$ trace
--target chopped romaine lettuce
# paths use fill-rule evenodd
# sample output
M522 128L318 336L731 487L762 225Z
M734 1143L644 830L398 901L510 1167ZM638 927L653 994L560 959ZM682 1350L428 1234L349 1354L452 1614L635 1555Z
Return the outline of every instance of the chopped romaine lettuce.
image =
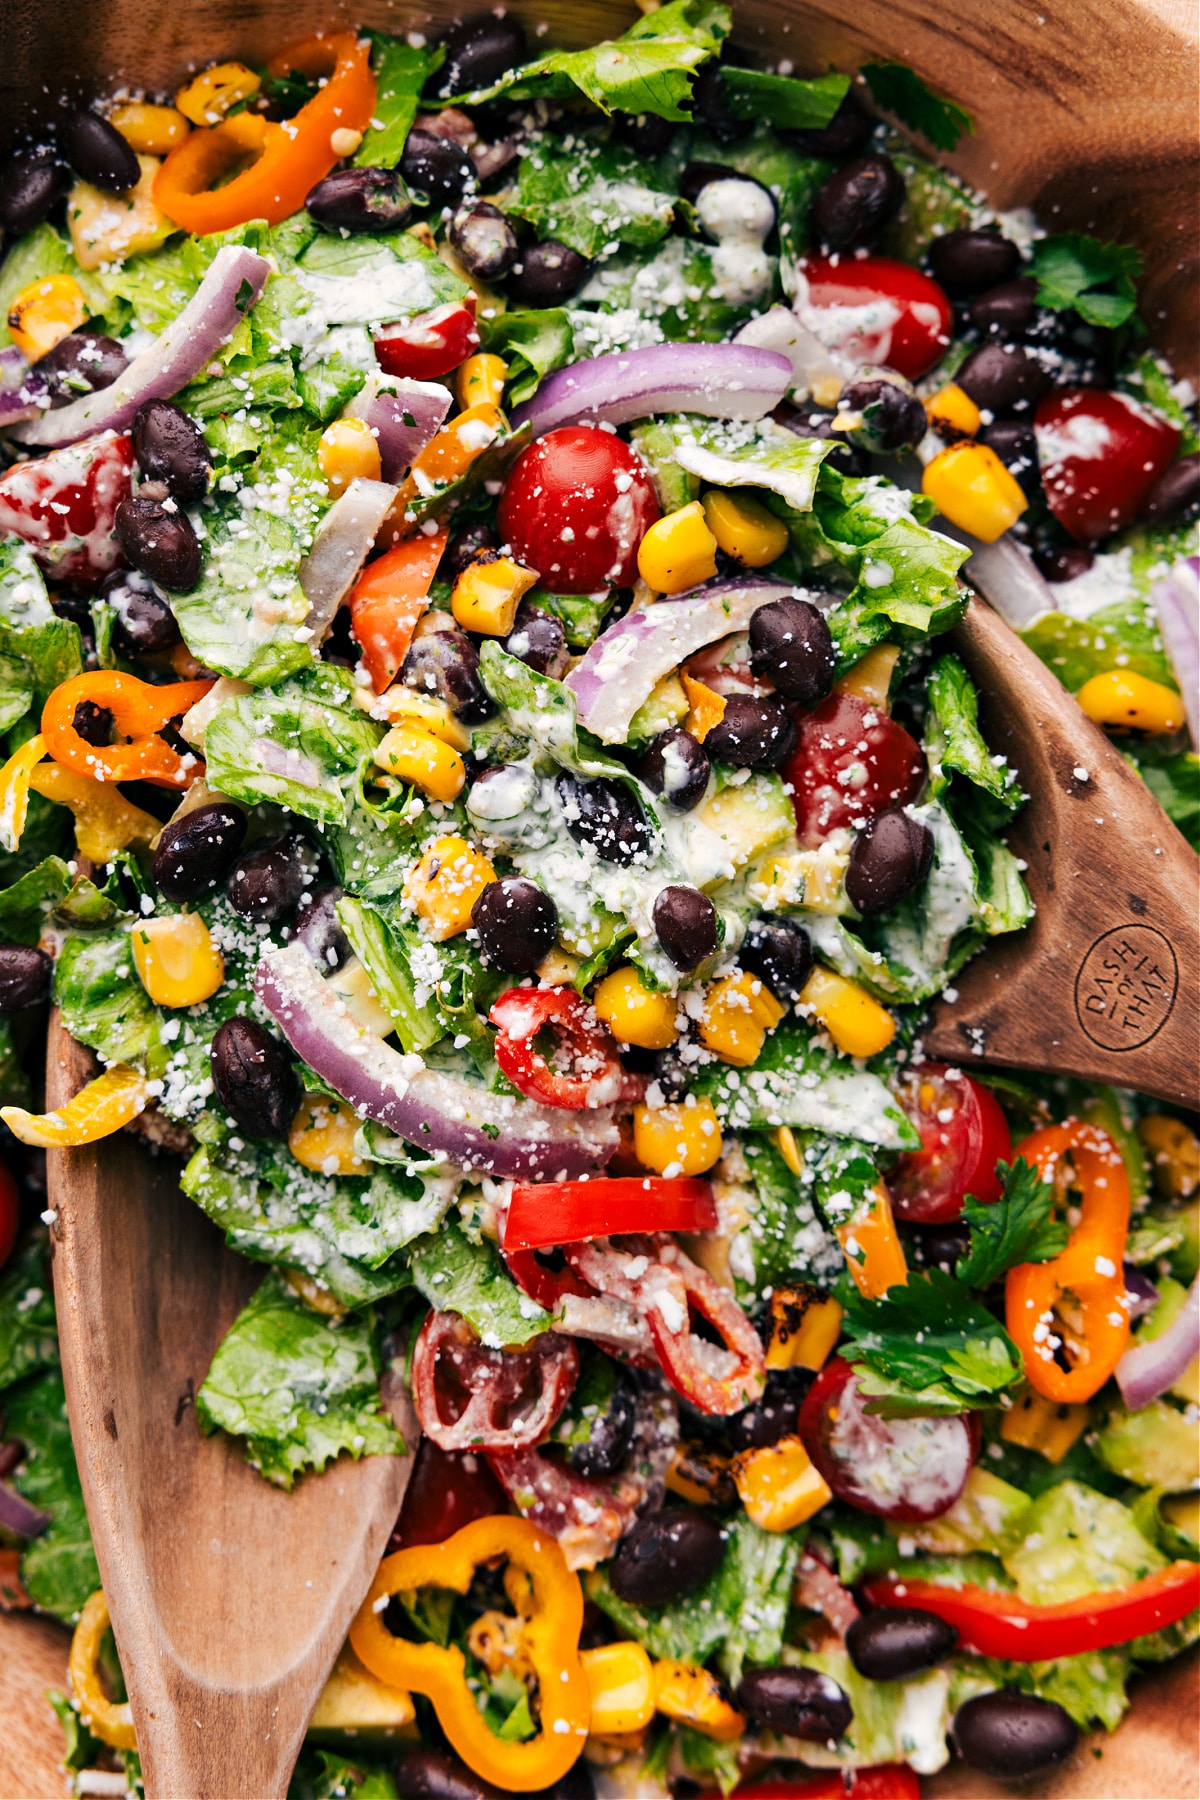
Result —
M50 1279L48 1242L40 1231L29 1236L0 1273L0 1391L40 1370L56 1366L59 1360L53 1293Z
M371 32L371 67L376 79L377 89L371 124L354 156L355 165L371 168L393 168L399 163L407 137L419 108L421 91L441 56L406 40L378 32Z
M576 360L573 332L567 312L560 307L507 312L480 321L482 349L505 359L508 368L505 393L506 404L511 407L522 403L532 397L544 376Z
M824 1049L812 1031L797 1020L785 1020L768 1038L753 1068L741 1071L714 1064L701 1071L693 1091L711 1098L722 1121L734 1130L765 1129L786 1125L839 1134L880 1148L894 1150L917 1147L913 1127L878 1075Z
M754 423L716 422L686 417L675 426L675 459L679 466L703 482L724 487L746 486L772 491L799 513L811 509L819 468L831 445L825 440L800 437L768 418Z
M827 1282L836 1277L844 1263L840 1246L824 1225L805 1184L791 1172L770 1135L755 1132L742 1143L754 1197L747 1205L748 1218L732 1236L728 1261L737 1299L745 1306L754 1306L765 1291L791 1277L806 1281Z
M955 1707L975 1692L983 1692L992 1685L981 1677L969 1685L956 1667L952 1694L952 1671L942 1666L902 1681L870 1680L857 1672L843 1646L832 1642L816 1651L784 1649L784 1661L816 1669L832 1677L850 1700L854 1716L843 1737L833 1744L780 1740L788 1753L799 1755L814 1768L856 1768L907 1761L918 1773L933 1774L950 1760L947 1736Z
M1022 1541L1001 1558L1022 1599L1032 1604L1052 1606L1102 1591L1126 1587L1165 1566L1166 1558L1144 1537L1128 1507L1073 1480L1062 1481L1038 1496L1024 1518Z
M5 1435L26 1446L26 1458L11 1478L12 1484L26 1499L49 1514L52 1521L46 1531L28 1544L21 1557L20 1572L23 1584L37 1607L72 1622L90 1595L101 1586L73 1449L61 1372L55 1366L23 1380L4 1394Z
M493 1348L519 1347L549 1328L552 1316L521 1290L509 1274L490 1240L473 1241L457 1223L448 1220L439 1231L414 1241L410 1251L413 1283L435 1310L459 1313L473 1328L485 1344Z
M846 75L835 73L807 80L726 64L721 67L720 82L723 99L735 117L754 122L766 121L769 125L783 129L819 130L829 123L849 90L850 82Z
M48 921L48 916L65 898L71 886L71 877L66 863L61 857L53 856L45 859L0 893L0 942L35 945Z
M83 671L81 636L78 625L53 613L42 574L28 546L20 538L12 537L0 541L0 653L19 664L20 692L29 696L16 714L8 717L1 729L8 730L31 706L38 714L53 688Z
M123 928L99 932L66 934L62 942L55 965L54 991L64 1026L76 1041L94 1050L106 1064L129 1063L155 1076L162 1074L168 1053L162 1034L164 1017L148 996L134 970L129 933Z
M562 241L588 259L613 252L620 243L641 248L658 242L671 228L676 197L653 186L653 166L622 147L572 135L560 141L548 133L529 146L520 160L519 182L506 210L526 220L540 237Z
M322 824L344 825L348 817L348 797L357 777L384 733L354 703L350 676L334 665L323 663L293 676L274 688L236 697L220 708L207 726L205 742L209 782L220 791L251 805L268 800Z
M720 341L757 311L765 310L773 300L778 272L774 257L756 259L753 270L745 255L722 255L721 249L688 237L672 236L650 251L627 247L604 260L577 295L578 306L596 306L606 313L618 316L619 326L612 335L616 339L589 346L593 353L662 341ZM576 344L583 344L585 335L578 323L574 324Z
M991 754L978 726L978 693L959 658L949 653L938 658L929 672L927 687L928 708L923 745L929 766L929 793L936 799L952 791L956 774L963 777L971 786L999 803L1003 815L1017 808L1024 798L1015 772L1004 757ZM978 805L977 797L971 795L966 804Z

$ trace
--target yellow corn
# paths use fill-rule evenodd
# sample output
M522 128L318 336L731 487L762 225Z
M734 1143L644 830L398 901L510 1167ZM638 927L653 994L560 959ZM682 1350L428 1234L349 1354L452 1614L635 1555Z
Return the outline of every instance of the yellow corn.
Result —
M43 1148L76 1147L98 1141L118 1131L144 1109L148 1095L146 1080L138 1071L126 1065L114 1065L79 1091L71 1100L53 1112L36 1115L14 1106L0 1108L0 1117L21 1142Z
M137 158L141 173L136 186L118 196L81 181L72 188L67 200L67 219L74 257L81 268L88 271L157 249L177 228L154 203L153 186L161 160L141 153Z
M719 1742L728 1742L744 1734L746 1722L724 1696L716 1677L702 1667L665 1659L655 1663L653 1667L655 1706L660 1713Z
M849 669L835 684L835 691L855 696L870 705L883 709L887 706L892 678L900 652L899 645L887 643L875 647Z
M947 520L988 544L996 540L1015 523L1029 505L1018 482L990 446L973 442L961 442L942 451L924 468L922 491L931 498Z
M666 1488L693 1504L726 1506L734 1501L735 1493L730 1472L730 1459L697 1444L682 1444L675 1451L665 1477Z
M844 1253L848 1270L860 1292L867 1298L880 1299L891 1287L907 1284L908 1270L886 1190L881 1185L863 1199L851 1218L838 1226L835 1233Z
M415 1718L415 1709L408 1691L387 1685L360 1663L348 1643L340 1653L321 1693L309 1722L310 1728L316 1731L407 1733Z
M818 964L811 972L800 995L801 1004L811 1008L840 1051L851 1057L867 1058L879 1053L891 1042L895 1031L894 1016L857 983Z
M363 1175L367 1166L354 1148L358 1124L357 1116L347 1102L320 1095L306 1095L291 1124L288 1143L292 1156L305 1167L327 1175Z
M649 991L643 984L636 970L629 965L613 970L595 988L593 1003L598 1016L620 1042L652 1050L662 1049L674 1043L679 1034L676 1019L679 1003L673 995Z
M223 958L213 943L207 927L198 913L183 913L138 921L131 933L131 949L135 967L145 990L155 1004L170 1008L182 1008L200 1003L218 990L224 978Z
M711 488L703 497L702 505L706 522L720 549L746 567L758 568L775 561L788 548L787 526L760 501L747 494L738 494Z
M716 574L717 540L705 521L704 509L698 500L658 520L643 536L638 553L638 570L647 584L659 593L672 594L684 592Z
M114 784L96 781L50 761L33 768L29 782L30 789L70 809L74 816L77 848L80 854L97 863L108 863L120 851L136 843L150 843L162 831L161 823L127 799Z
M638 1161L645 1168L670 1177L702 1175L715 1165L722 1153L723 1143L719 1122L711 1101L689 1097L687 1101L654 1109L641 1105L635 1107L633 1118L634 1151Z
M582 959L556 945L537 967L536 973L541 981L549 985L558 986L572 986L582 964Z
M650 1722L655 1710L654 1677L649 1657L641 1645L632 1641L623 1641L580 1652L580 1659L587 1677L591 1697L590 1734L600 1736L623 1735L640 1730Z
M485 887L497 878L491 863L461 836L447 836L438 839L425 853L404 884L403 897L414 909L434 941L444 941L465 931L471 925L471 909Z
M212 126L220 122L235 105L254 96L261 88L261 78L252 70L236 61L211 67L179 89L176 95L176 105L181 113L196 126Z
M722 721L726 708L726 699L702 682L683 671L681 678L689 709L686 729L702 744L709 732Z
M103 1590L97 1589L85 1603L72 1639L69 1660L71 1685L78 1702L82 1721L95 1736L115 1749L136 1750L137 1740L129 1702L114 1703L107 1698L100 1680L100 1658L102 1646L110 1625L109 1611Z
M7 760L0 770L0 846L11 853L16 851L21 841L28 813L28 798L35 770L45 753L44 737L39 733L27 740Z
M951 382L926 402L926 413L932 428L947 435L975 437L983 422L979 407L961 387Z
M803 1174L803 1154L792 1127L780 1126L774 1131L774 1141L787 1167L792 1174L799 1177Z
M470 733L445 702L395 682L383 695L377 697L361 689L355 691L359 702L372 716L394 725L412 725L433 735L457 750L466 751L470 746Z
M334 420L323 432L318 445L318 462L331 494L336 498L346 491L352 481L357 478L380 480L382 470L380 450L376 438L367 424L359 419L347 417Z
M768 1369L803 1368L816 1371L824 1366L840 1336L843 1310L838 1300L807 1284L788 1288L775 1288L770 1302L772 1327L765 1360Z
M188 119L177 108L147 103L134 102L117 105L109 115L110 121L137 153L161 157L166 155L182 142L191 129Z
M465 785L466 771L462 756L447 742L416 725L401 724L389 731L373 753L376 764L389 773L419 788L433 798L445 802L453 801Z
M1137 1125L1137 1134L1147 1155L1154 1184L1158 1191L1171 1199L1182 1200L1190 1198L1200 1186L1200 1138L1181 1120L1160 1114L1144 1115Z
M282 1270L283 1279L309 1309L328 1317L340 1319L346 1316L347 1309L334 1297L330 1290L304 1271L294 1268Z
M20 290L10 303L7 324L12 341L31 363L37 361L82 324L88 315L87 303L78 282L69 274L57 274L37 281Z
M464 629L485 635L505 637L512 631L521 597L537 582L537 573L505 555L490 560L473 562L457 577L450 604L454 618Z
M789 1434L772 1445L746 1452L735 1458L732 1467L737 1490L748 1515L761 1529L780 1532L790 1530L810 1517L832 1498L831 1490L811 1461L801 1439Z
M1087 1406L1054 1402L1027 1387L1017 1396L1012 1405L1001 1417L1000 1436L1005 1441L1037 1452L1053 1465L1060 1462L1086 1429L1089 1415Z
M472 1623L467 1633L467 1645L472 1654L492 1676L508 1672L522 1680L533 1676L534 1671L525 1639L525 1619L493 1609L484 1612Z
M460 366L456 381L457 396L461 406L468 407L481 403L489 403L498 407L501 403L509 367L500 356L488 353L478 353L467 358Z
M767 1031L777 1025L784 1015L785 1008L757 977L746 971L722 977L708 988L705 997L705 1010L700 1026L700 1038L705 1047L723 1060L740 1067L752 1064L762 1050Z
M1084 713L1097 724L1118 730L1134 730L1151 735L1170 734L1179 731L1187 718L1181 695L1164 685L1136 672L1124 670L1110 670L1092 677L1077 691L1076 698Z

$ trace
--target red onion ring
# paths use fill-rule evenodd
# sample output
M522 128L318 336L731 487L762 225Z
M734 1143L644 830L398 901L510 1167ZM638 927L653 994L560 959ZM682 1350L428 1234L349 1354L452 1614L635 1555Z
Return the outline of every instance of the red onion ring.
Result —
M46 1529L51 1522L50 1515L34 1506L7 1483L0 1480L0 1528L26 1539L36 1537Z
M1169 1389L1200 1354L1200 1274L1192 1284L1183 1308L1165 1332L1152 1340L1139 1342L1126 1351L1117 1366L1115 1374L1126 1407L1131 1411L1138 1411Z
M0 430L19 422L41 416L48 406L49 394L45 378L35 370L21 351L14 344L0 350Z
M453 397L444 385L411 379L388 377L372 372L363 387L344 409L345 416L357 418L369 426L376 438L380 452L384 480L400 483L420 452L431 440L444 421Z
M398 489L388 483L357 477L324 515L311 547L298 569L298 580L311 605L305 623L315 650L325 638L341 605L356 580L395 499Z
M1183 696L1193 748L1200 748L1200 557L1178 558L1167 576L1152 589L1152 596L1162 637Z
M535 438L559 427L583 421L617 425L661 413L682 412L726 419L758 420L779 403L794 379L790 360L777 352L735 343L666 343L603 355L565 367L544 380L531 400L516 409L511 418L514 432L528 422Z

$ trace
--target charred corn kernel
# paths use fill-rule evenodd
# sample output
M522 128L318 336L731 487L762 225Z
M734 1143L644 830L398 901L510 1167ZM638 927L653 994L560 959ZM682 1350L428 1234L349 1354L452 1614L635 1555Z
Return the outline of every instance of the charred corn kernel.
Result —
M368 690L356 689L356 699L372 716L395 725L412 725L433 735L457 750L465 752L470 746L470 733L445 702L395 682L383 695L375 696Z
M688 702L687 729L702 744L709 732L722 721L726 708L726 699L704 683L683 671L681 675L682 685Z
M929 422L934 430L958 436L975 437L984 422L978 406L963 389L954 383L950 383L926 402L926 411Z
M467 1633L467 1647L490 1675L497 1676L507 1672L522 1680L532 1677L534 1672L525 1641L525 1619L493 1609L484 1612L472 1623Z
M765 985L756 977L746 971L722 977L711 985L705 994L705 1008L700 1027L700 1038L705 1047L724 1060L740 1067L752 1064L760 1053L768 1030L777 1025L784 1015L785 1009Z
M115 784L97 781L48 761L33 768L29 782L30 789L70 809L75 819L76 846L80 854L97 863L107 863L120 851L136 843L150 844L162 830L159 821L126 799Z
M463 932L471 925L471 909L485 887L497 877L489 860L460 836L447 836L438 839L425 853L404 884L403 897L413 908L434 941L444 941Z
M875 707L886 708L893 675L901 648L894 644L882 644L875 647L849 669L835 684L835 691L852 695Z
M961 442L940 452L923 470L922 489L948 521L987 543L995 541L1016 522L1029 505L1018 482L991 447L975 442Z
M676 1019L679 1004L673 995L653 992L646 988L634 967L626 966L614 970L599 983L594 992L593 1003L598 1016L620 1042L652 1050L662 1049L674 1043L679 1034Z
M282 1270L284 1280L309 1309L327 1317L340 1319L346 1315L347 1310L326 1287L304 1271L294 1268Z
M772 1445L743 1453L734 1459L732 1467L737 1490L748 1515L761 1529L779 1532L791 1530L814 1514L832 1498L831 1490L811 1461L801 1439L789 1434Z
M745 567L756 568L769 564L782 555L788 544L787 526L761 502L747 494L737 494L719 489L710 489L703 497L702 504L705 520L720 549Z
M658 1712L718 1742L728 1742L744 1734L746 1720L726 1699L715 1676L702 1667L672 1660L660 1660L653 1665L654 1702Z
M175 107L134 102L117 105L108 116L110 121L136 153L164 157L182 142L191 129L188 119Z
M512 631L521 597L537 582L537 573L509 557L499 556L491 560L472 563L457 577L452 594L451 606L454 618L464 629L490 636L505 637Z
M254 96L261 88L261 78L252 70L236 61L213 66L176 91L176 106L186 119L199 126L217 125L235 105Z
M219 989L224 977L224 960L213 943L207 927L198 913L182 913L139 921L131 931L131 950L136 971L149 997L155 1004L170 1008L190 1007L208 998Z
M638 570L647 584L659 593L672 594L683 592L712 577L716 572L717 540L708 526L701 502L695 501L658 520L643 536L638 552Z
M43 1148L76 1147L98 1141L120 1130L144 1109L148 1096L147 1081L138 1071L126 1065L115 1065L81 1089L69 1102L52 1112L36 1116L16 1106L0 1107L0 1117L21 1142Z
M466 779L465 765L460 753L442 739L415 725L393 726L373 753L376 764L389 773L419 788L433 798L445 802L453 801L462 789Z
M665 1477L666 1486L670 1491L695 1504L725 1506L733 1504L737 1496L730 1473L730 1459L699 1444L680 1444L675 1451Z
M802 1005L811 1007L839 1050L850 1057L869 1058L886 1048L895 1034L895 1021L893 1015L856 982L819 965L811 971L800 996Z
M366 1030L385 1037L395 1029L395 1023L380 1002L367 970L357 957L352 956L342 966L327 977L328 984L341 999L349 1015Z
M775 1143L787 1167L792 1174L799 1177L803 1174L803 1155L793 1129L787 1126L782 1126L777 1128L774 1134Z
M82 324L88 315L87 303L78 282L69 274L57 274L37 281L20 290L10 303L7 324L12 341L31 363L36 362Z
M87 271L157 249L177 228L154 203L153 186L161 160L141 153L137 158L141 172L137 184L126 192L115 195L81 181L71 189L67 202L67 219L74 257L81 268Z
M881 1185L861 1201L850 1218L837 1226L835 1234L845 1256L847 1268L856 1286L865 1297L875 1299L883 1297L891 1287L906 1284L908 1279L907 1263L898 1235L887 1192Z
M1052 1401L1027 1387L1001 1416L1000 1435L1004 1441L1037 1452L1052 1464L1060 1463L1086 1429L1089 1415L1088 1407Z
M655 1710L654 1681L650 1660L642 1645L632 1641L623 1641L580 1652L580 1659L587 1677L591 1697L590 1734L600 1736L623 1735L640 1730L650 1722Z
M1184 725L1186 714L1181 695L1173 690L1136 672L1124 670L1110 670L1092 677L1077 691L1076 698L1084 713L1097 724L1119 730L1133 730L1154 735L1175 733Z
M509 367L501 357L488 353L478 353L467 358L460 366L456 380L457 395L461 406L466 407L481 403L489 403L498 407L501 403Z
M1149 1161L1153 1182L1158 1191L1171 1199L1182 1200L1190 1198L1200 1186L1200 1139L1182 1120L1159 1114L1148 1114L1137 1123L1137 1134Z
M1161 1502L1160 1513L1173 1527L1196 1543L1200 1544L1200 1493L1193 1492L1171 1496Z
M407 1691L389 1686L362 1665L347 1643L341 1651L318 1699L309 1723L312 1729L343 1732L376 1731L408 1735L407 1730L415 1722L415 1710L411 1696Z
M774 1289L771 1299L771 1335L766 1354L767 1369L804 1368L817 1372L825 1365L840 1335L843 1309L836 1299L811 1286L802 1284L791 1287Z
M35 734L17 749L0 768L0 845L10 853L15 852L20 844L28 813L28 798L36 768L45 754L45 742L41 734Z
M357 478L381 480L381 456L377 440L365 421L353 418L342 418L333 421L323 432L318 445L318 462L331 494L336 498L346 491L352 481Z
M644 1167L667 1177L698 1176L712 1168L722 1154L723 1142L719 1122L711 1101L689 1097L685 1102L652 1108L642 1105L634 1107L634 1154Z
M326 1175L363 1175L367 1166L354 1149L359 1120L347 1101L331 1099L323 1095L306 1095L293 1119L289 1132L288 1143L291 1153L303 1166Z
M137 1742L129 1702L114 1703L107 1698L100 1679L101 1648L110 1626L109 1610L103 1590L97 1590L86 1602L72 1638L69 1660L69 1674L82 1721L97 1738L115 1749L136 1750Z

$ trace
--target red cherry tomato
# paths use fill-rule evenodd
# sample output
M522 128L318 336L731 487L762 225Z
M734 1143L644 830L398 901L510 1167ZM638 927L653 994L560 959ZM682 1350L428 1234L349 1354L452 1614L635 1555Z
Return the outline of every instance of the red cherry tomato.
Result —
M440 1543L476 1519L508 1512L507 1498L482 1455L444 1452L430 1437L422 1437L397 1524L388 1545L388 1552L417 1545Z
M118 505L131 494L132 440L127 434L86 439L35 460L16 464L0 476L0 539L15 534L27 543L41 568L58 580L78 580L92 584L124 561L112 529Z
M1152 487L1175 457L1180 438L1178 429L1130 397L1093 388L1076 387L1053 390L1038 404L1034 424L1042 483L1054 516L1078 542L1090 543L1130 523L1140 514Z
M920 1800L920 1786L917 1776L906 1764L889 1764L851 1771L828 1771L820 1773L798 1770L796 1776L775 1776L736 1788L734 1800Z
M901 1521L923 1521L941 1516L959 1498L978 1452L979 1423L970 1413L937 1418L885 1419L867 1412L853 1367L840 1356L825 1367L805 1399L797 1425L809 1455L835 1496L866 1512Z
M906 730L881 710L852 695L833 693L810 713L797 717L798 745L782 773L791 786L800 839L811 848L840 827L858 827L889 806L906 804L917 798L925 780L925 759L918 744Z
M376 360L385 373L397 377L432 380L453 370L478 349L480 340L473 302L447 304L416 316L409 321L385 327L374 340Z
M881 256L809 258L800 265L808 287L797 296L796 310L802 322L830 349L840 351L860 363L887 365L910 380L917 380L937 364L949 346L952 330L952 309L946 294L928 275L906 263Z
M995 1170L998 1160L1012 1160L1012 1138L1004 1115L992 1092L963 1073L950 1080L946 1064L920 1063L907 1069L898 1090L901 1103L922 1137L922 1149L904 1155L886 1180L895 1216L912 1223L943 1224L959 1219L967 1193L986 1205L999 1200L1003 1185Z
M17 1185L11 1173L4 1165L0 1164L0 1268L4 1265L11 1254L16 1243L20 1220L20 1206Z
M589 426L570 426L550 432L528 448L516 462L505 483L497 515L501 532L520 562L538 570L544 588L563 594L599 593L611 586L630 586L636 578L638 546L647 529L659 519L660 511L649 472L635 452L614 434Z

